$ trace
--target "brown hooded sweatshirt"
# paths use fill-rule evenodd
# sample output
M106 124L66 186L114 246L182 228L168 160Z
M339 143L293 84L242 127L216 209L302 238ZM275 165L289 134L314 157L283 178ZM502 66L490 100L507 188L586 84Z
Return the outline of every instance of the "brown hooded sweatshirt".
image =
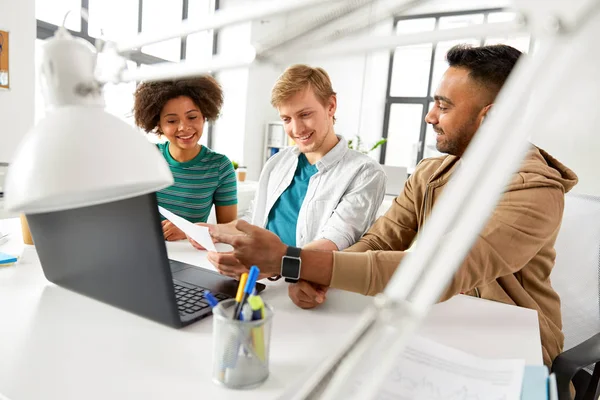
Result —
M549 277L555 261L554 244L560 227L564 205L564 194L578 182L575 173L541 149L532 147L528 152L519 172L514 174L493 214L439 301L444 301L457 294L463 293L509 304L538 310L544 364L549 365L562 350L564 338L561 330L562 326L559 295L553 290ZM394 201L390 208L356 244L342 252L335 252L331 286L368 295L375 295L383 290L419 231L458 164L459 158L454 155L422 160L408 180L403 191Z

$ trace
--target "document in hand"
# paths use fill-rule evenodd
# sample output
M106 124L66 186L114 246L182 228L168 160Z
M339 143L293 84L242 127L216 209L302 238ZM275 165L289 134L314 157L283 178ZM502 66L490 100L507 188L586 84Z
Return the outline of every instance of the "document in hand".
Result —
M471 355L424 338L414 337L398 359L396 364L383 385L377 398L379 400L389 400L393 399L406 400L439 400L443 399L450 400L468 399L487 400L519 400L521 396L525 360L485 359ZM355 384L360 386L360 381Z
M160 206L158 208L160 213L168 220L180 229L187 235L204 247L206 250L216 252L217 250L211 237L208 228L194 224L183 218L176 215Z

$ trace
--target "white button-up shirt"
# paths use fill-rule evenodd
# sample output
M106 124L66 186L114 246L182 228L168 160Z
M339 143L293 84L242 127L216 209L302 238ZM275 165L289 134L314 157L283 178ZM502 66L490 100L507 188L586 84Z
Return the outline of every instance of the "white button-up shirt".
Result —
M318 172L310 178L307 192L299 212L296 230L296 246L301 247L317 239L327 239L335 243L339 250L345 249L356 242L374 222L377 211L384 198L386 183L386 177L382 167L376 161L357 151L349 149L347 142L343 137L338 136L339 140L335 147L316 163ZM266 227L269 214L276 201L292 182L298 163L299 149L294 146L281 151L269 159L262 171L254 200L247 213L240 218L258 226Z

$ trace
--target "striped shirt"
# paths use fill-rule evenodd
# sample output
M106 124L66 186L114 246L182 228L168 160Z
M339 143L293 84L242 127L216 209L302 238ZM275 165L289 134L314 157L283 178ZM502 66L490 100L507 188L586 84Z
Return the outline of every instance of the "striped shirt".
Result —
M172 212L194 223L207 221L213 204L217 206L227 206L237 204L237 195L236 178L232 163L226 156L215 152L202 145L199 155L187 162L177 162L171 155L169 151L169 142L156 144L167 162L174 178L174 185L157 192L158 204Z

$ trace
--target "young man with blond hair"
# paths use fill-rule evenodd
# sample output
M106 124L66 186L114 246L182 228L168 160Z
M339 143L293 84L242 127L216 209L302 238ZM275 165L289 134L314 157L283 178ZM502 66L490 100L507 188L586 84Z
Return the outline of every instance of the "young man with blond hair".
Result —
M305 65L293 65L286 69L272 89L271 103L278 111L287 135L295 142L294 146L282 150L268 160L260 176L258 190L250 210L242 219L254 225L265 228L274 233L288 246L296 248L336 251L345 249L355 243L373 223L384 196L386 177L382 167L374 160L360 152L349 149L347 141L342 137L335 134L334 128L337 99L328 74L321 68L315 68ZM248 269L227 253L209 253L208 258L223 274L236 277ZM213 233L235 233L235 222L211 227Z

